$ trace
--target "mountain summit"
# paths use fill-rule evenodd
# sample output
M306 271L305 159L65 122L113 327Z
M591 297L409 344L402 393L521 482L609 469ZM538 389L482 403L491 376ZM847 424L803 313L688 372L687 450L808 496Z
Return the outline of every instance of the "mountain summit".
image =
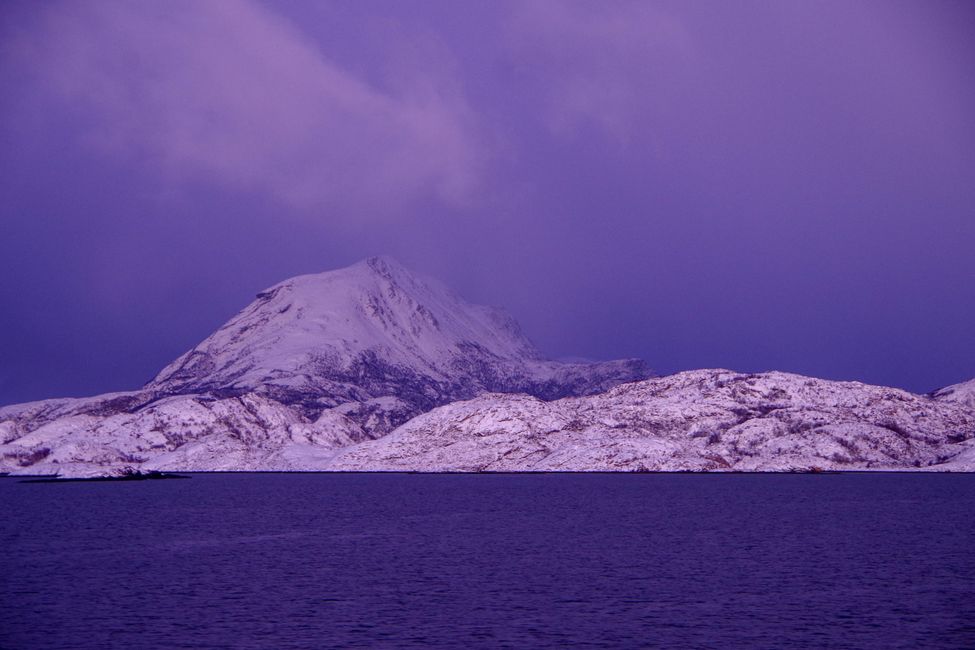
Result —
M457 374L452 367L473 351L484 357L517 362L539 359L540 355L508 316L499 310L466 304L435 281L416 276L390 258L375 257L340 270L291 278L256 295L258 299L192 350L165 368L149 386L168 389L252 388L267 383L292 387L319 384L321 379L380 371L362 366L368 356L375 364L412 370L441 381Z
M393 425L433 407L486 392L524 392L547 400L601 392L618 383L646 378L652 375L642 360L584 364L547 361L523 334L515 321L503 310L466 303L439 282L413 274L389 257L373 257L344 269L289 279L258 294L255 301L204 341L162 370L145 388L170 394L205 393L232 395L255 392L298 408L310 418L338 404L391 396L399 400Z

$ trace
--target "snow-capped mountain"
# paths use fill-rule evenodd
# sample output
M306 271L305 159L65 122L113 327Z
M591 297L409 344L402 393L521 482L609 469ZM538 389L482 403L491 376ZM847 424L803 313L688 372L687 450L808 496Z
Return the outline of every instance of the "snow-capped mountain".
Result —
M503 311L467 304L435 281L418 278L390 259L374 258L343 270L293 278L258 294L257 300L195 348L177 359L141 390L79 399L55 399L0 408L0 472L83 476L138 470L262 470L499 471L612 470L773 471L823 469L896 469L975 470L975 380L923 395L853 382L833 382L783 373L741 374L726 370L699 370L653 379L643 362L563 363L545 360Z
M437 406L489 392L520 392L547 399L601 392L617 384L652 376L644 361L628 360L594 363L563 363L546 360L520 331L516 322L502 310L468 304L436 281L416 276L389 258L372 258L344 269L293 278L259 293L255 301L204 341L172 363L141 390L79 399L49 400L0 408L0 471L28 467L33 471L65 470L69 466L95 472L104 465L139 464L160 453L205 454L207 467L236 468L234 458L252 457L263 446L286 442L328 449L385 434L416 415Z
M223 397L255 392L295 408L308 418L315 418L324 410L348 402L366 403L377 398L397 398L369 404L370 416L381 410L389 425L369 424L369 416L358 418L370 433L385 433L389 427L436 406L488 392L523 392L547 399L600 392L618 383L651 376L646 364L638 360L588 364L567 364L545 360L508 314L499 309L467 304L437 281L416 276L391 259L377 257L337 271L292 278L258 294L257 300L200 344L165 368L146 388L166 394L211 394Z

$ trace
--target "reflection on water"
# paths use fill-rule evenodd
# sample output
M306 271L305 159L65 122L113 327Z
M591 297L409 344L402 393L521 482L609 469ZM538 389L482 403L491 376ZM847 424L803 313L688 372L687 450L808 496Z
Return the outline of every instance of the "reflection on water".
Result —
M192 480L119 483L28 484L1 478L0 648L202 647L207 648L289 648L413 646L763 647L975 647L975 475L445 475L196 475Z

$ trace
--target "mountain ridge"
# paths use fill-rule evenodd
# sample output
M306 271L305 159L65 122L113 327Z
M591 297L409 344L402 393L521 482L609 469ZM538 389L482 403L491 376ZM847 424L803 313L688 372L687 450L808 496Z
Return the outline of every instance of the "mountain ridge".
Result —
M428 470L432 471L677 470L699 471L934 468L948 470L975 470L975 379L923 395L853 382L834 382L779 372L743 374L721 369L698 370L655 378L643 361L559 362L545 359L503 310L468 304L437 281L415 275L391 259L379 257L333 271L290 278L258 293L256 299L208 337L165 367L142 389L83 398L52 399L0 408L0 472L84 476L139 469L192 470Z
M975 453L975 411L964 404L887 387L818 379L784 372L742 373L721 369L703 369L624 384L597 395L544 402L522 395L488 395L434 409L408 422L386 437L341 450L328 468L346 471L755 471L771 471L931 469L970 471Z

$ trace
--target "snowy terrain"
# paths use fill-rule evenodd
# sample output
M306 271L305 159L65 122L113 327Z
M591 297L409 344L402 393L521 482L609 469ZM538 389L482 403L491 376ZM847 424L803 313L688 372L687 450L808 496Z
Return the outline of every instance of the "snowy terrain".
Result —
M389 258L372 258L343 270L292 278L258 294L257 300L202 343L166 367L145 389L170 394L211 394L222 397L256 393L292 407L314 421L322 411L347 402L368 403L368 407L346 413L372 434L382 434L413 416L434 407L487 392L524 392L547 399L600 392L619 383L647 377L651 374L643 361L631 360L592 364L567 364L544 360L509 315L498 309L467 304L434 280L417 277Z
M643 362L561 363L544 359L503 311L466 304L439 283L413 275L391 259L372 258L347 269L293 278L258 294L257 300L200 344L172 363L141 390L77 399L55 399L0 408L0 472L84 476L138 470L418 470L423 471L692 470L697 471L922 468L958 471L975 471L975 380L924 395L850 382L833 382L782 373L744 375L725 370L701 370L654 379Z
M934 392L932 396L940 400L954 402L959 404L966 405L971 408L975 409L975 379L966 382L946 387Z
M436 281L416 276L389 258L372 258L344 269L293 278L259 293L255 301L204 341L172 363L141 390L79 399L55 399L0 408L0 471L75 474L95 474L124 467L145 467L156 460L190 469L284 469L318 467L324 451L387 434L410 418L443 404L489 392L526 393L545 399L598 393L620 383L652 376L644 361L628 360L594 363L562 363L544 359L509 315L498 309L468 304Z
M503 471L674 471L769 471L919 468L975 470L975 408L892 389L849 382L834 382L783 373L742 374L724 370L700 370L618 386L601 395L544 402L525 395L489 395L445 406L413 419L388 436L344 449L328 466L333 470Z

